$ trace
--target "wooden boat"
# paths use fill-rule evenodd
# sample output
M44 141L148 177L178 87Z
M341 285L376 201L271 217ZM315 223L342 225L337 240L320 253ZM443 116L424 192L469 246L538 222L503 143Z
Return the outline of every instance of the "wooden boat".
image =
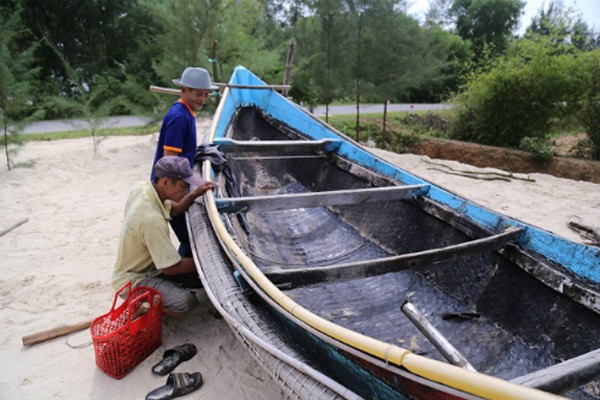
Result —
M549 399L564 396L577 399L600 398L600 250L579 244L491 211L421 179L378 158L275 91L243 67L237 67L223 93L204 147L207 153L223 152L225 159L201 162L202 173L219 187L190 209L191 234L195 237L199 271L210 291L211 260L203 257L206 228L199 237L196 219L205 215L223 259L227 259L248 301L266 323L311 366L349 390L348 397L360 396L371 399L409 398L430 399Z

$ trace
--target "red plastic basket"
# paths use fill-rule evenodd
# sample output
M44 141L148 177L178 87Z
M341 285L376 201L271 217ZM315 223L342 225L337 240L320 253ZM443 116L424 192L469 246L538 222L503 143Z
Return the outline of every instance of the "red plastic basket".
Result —
M131 282L129 282L116 292L111 310L106 314L94 319L90 328L95 354L96 363L100 369L113 378L120 379L132 370L157 348L161 345L162 312L160 292L152 288L141 286L131 289ZM136 314L143 302L148 302L150 306L149 310L144 314L131 320ZM126 299L119 307L115 308L119 296L124 290L128 290Z

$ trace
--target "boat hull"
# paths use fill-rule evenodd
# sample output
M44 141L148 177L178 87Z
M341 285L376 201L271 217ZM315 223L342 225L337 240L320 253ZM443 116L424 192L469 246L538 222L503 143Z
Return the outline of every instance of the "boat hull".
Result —
M226 255L257 298L257 308L267 309L280 330L329 376L366 398L532 398L551 398L551 394L534 391L507 382L599 348L600 331L597 270L600 258L597 250L568 241L480 207L387 164L347 138L309 116L274 92L231 88L221 103L209 139L226 153L227 169L211 170L211 165L204 162L203 173L219 183L218 195L208 197L207 210ZM477 373L448 365L434 341L422 334L422 326L412 324L402 308L407 302L416 306ZM241 68L232 79L232 84L261 85L257 78ZM586 387L568 393L574 398L588 398ZM555 249L570 252L567 258ZM560 392L573 389L562 384ZM562 290L568 281L570 292Z

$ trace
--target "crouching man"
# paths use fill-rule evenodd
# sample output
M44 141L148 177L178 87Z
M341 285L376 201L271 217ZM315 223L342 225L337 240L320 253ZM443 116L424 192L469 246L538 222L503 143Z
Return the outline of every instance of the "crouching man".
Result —
M121 232L117 259L113 275L112 286L116 291L130 280L133 287L142 285L154 288L161 293L164 315L173 316L184 315L193 310L197 303L197 299L192 289L201 287L193 258L181 257L170 239L169 219L185 212L197 197L214 188L213 183L205 181L193 172L187 158L172 156L165 156L158 160L154 168L154 178L152 182L146 181L137 183L133 188L127 200Z

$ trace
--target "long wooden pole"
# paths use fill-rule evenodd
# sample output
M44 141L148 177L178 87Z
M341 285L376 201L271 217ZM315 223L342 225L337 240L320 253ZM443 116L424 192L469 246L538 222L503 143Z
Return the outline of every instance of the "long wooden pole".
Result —
M174 95L178 96L182 94L180 89L166 88L152 85L148 88L151 92L165 94Z
M75 324L59 326L54 328L24 336L22 338L22 342L25 347L33 345L40 343L63 336L76 332L77 332L90 327L94 319L90 319Z
M283 91L288 90L292 87L289 85L229 85L229 84L213 82L214 85L221 88L225 87L251 89L262 90L275 89L273 90ZM150 84L149 89L152 92L173 95L179 96L181 93L180 89L168 88L151 85Z
M31 334L22 337L22 342L25 347L33 345L73 333L77 332L90 327L94 319L83 321L75 324L59 326L54 328ZM130 318L131 322L145 314L150 310L151 306L149 302L143 302ZM153 306L158 306L161 300L161 296L155 295L152 300Z

